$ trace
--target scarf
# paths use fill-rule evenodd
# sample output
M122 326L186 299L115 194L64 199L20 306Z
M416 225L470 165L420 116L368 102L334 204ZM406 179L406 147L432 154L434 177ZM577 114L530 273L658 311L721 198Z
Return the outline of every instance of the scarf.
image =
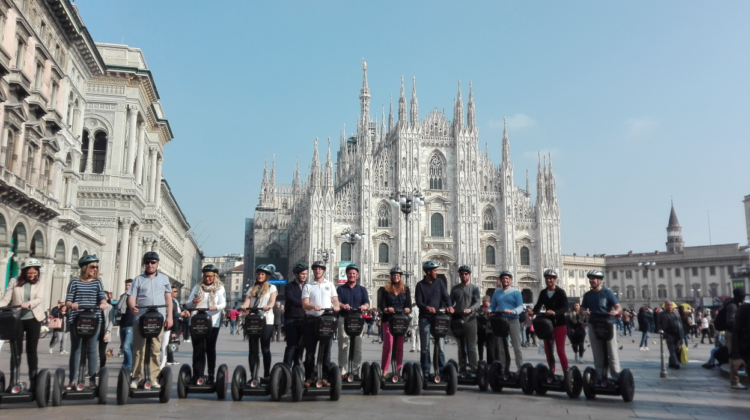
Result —
M216 306L216 294L219 289L223 287L223 283L217 279L214 279L214 281L211 285L207 285L201 281L197 295L202 301L207 293L209 298L207 307Z

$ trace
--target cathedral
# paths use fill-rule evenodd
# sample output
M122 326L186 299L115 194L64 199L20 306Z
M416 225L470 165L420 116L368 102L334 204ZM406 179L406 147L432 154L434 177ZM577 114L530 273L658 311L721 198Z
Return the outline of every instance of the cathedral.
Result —
M440 264L440 278L450 287L458 282L457 268L461 265L472 266L472 280L485 293L494 289L499 271L508 270L514 274L514 284L523 294L525 302L530 302L544 286L542 274L545 269L562 270L560 215L551 158L539 156L536 197L532 200L527 172L525 190L516 186L507 128L503 131L501 163L497 165L480 147L473 93L470 83L468 101L465 109L459 82L452 120L436 108L420 120L416 84L413 79L408 109L403 77L395 116L392 100L388 117L383 113L379 122L371 113L366 63L363 63L363 81L360 93L360 111L355 134L341 136L334 163L329 138L324 163L316 138L312 161L307 174L302 176L297 162L291 185L276 183L275 161L269 171L264 167L259 203L246 228L246 246L253 265L272 261L286 278L292 278L291 267L298 262L327 261L329 281L344 282L343 267L353 261L360 269L360 281L372 294L388 280L390 267L401 266L412 290L422 276L421 262L432 259Z

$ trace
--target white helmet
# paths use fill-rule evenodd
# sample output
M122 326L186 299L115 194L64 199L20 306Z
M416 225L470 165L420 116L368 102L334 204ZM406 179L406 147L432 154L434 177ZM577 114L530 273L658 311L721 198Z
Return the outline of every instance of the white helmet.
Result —
M34 258L27 258L23 263L21 267L22 270L32 267L39 269L40 269L42 265L40 261Z

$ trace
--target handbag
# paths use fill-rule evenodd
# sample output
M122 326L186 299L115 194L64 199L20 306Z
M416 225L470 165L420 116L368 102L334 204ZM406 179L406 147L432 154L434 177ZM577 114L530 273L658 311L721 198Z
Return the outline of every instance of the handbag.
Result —
M49 329L62 329L62 319L60 318L55 318L57 317L51 319L49 323Z
M680 364L685 365L689 364L688 363L688 348L684 342L683 341L681 348L679 357L680 361Z

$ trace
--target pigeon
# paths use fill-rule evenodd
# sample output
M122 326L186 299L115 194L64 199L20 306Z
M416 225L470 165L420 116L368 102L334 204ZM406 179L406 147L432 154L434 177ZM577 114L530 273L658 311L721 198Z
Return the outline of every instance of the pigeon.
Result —
M619 350L622 350L624 346L621 345L619 348Z
M698 346L697 342L693 347L693 348L697 348Z
M633 344L635 341L636 340L632 340Z

